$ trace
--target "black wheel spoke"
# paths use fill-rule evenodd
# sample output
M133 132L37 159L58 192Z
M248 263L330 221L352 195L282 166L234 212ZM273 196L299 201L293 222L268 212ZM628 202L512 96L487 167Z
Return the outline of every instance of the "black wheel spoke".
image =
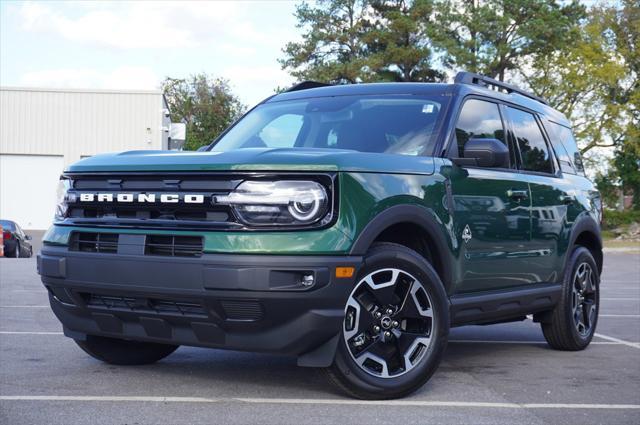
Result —
M424 290L421 285L414 283L409 288L398 313L399 317L407 318L422 319L426 317L432 317L433 313L430 305L422 305L421 300Z

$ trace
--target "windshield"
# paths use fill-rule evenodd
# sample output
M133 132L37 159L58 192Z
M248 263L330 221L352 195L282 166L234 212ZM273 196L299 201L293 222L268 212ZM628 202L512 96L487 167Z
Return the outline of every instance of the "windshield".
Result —
M211 151L227 151L246 148L309 148L344 149L366 152L432 156L444 110L441 96L382 95L370 96L344 96L313 98L266 103L258 106L220 138Z

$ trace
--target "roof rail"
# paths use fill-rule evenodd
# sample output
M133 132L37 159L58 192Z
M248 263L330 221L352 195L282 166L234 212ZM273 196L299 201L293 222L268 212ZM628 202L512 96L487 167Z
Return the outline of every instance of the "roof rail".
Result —
M512 85L479 74L468 72L458 72L453 83L470 84L474 84L489 88L491 86L499 90L503 90L510 94L511 93L516 93L542 103L548 106L548 102L544 99L531 93Z
M304 81L299 83L298 83L286 90L284 91L287 92L291 92L304 90L321 87L331 86L331 84L313 81Z

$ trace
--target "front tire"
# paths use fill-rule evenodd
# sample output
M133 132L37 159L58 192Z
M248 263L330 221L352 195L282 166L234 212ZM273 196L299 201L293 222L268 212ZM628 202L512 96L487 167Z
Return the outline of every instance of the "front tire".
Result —
M20 243L18 242L16 242L16 245L14 254L14 258L20 258L21 256L21 250Z
M389 243L378 243L373 246L367 254L359 274L357 283L347 302L342 333L333 365L327 369L330 379L349 395L363 399L389 399L402 397L416 391L433 375L439 364L446 346L449 329L449 310L444 286L432 266L418 253L401 245Z
M565 274L561 297L557 305L551 314L551 320L541 323L542 331L547 342L554 349L566 351L575 351L582 350L588 346L594 335L598 319L599 307L599 284L600 278L595 260L589 250L580 246L572 252Z
M99 360L110 364L119 365L141 365L154 363L168 356L176 350L179 346L146 342L131 341L106 337L88 335L85 341L75 340L78 346L84 351L93 357Z

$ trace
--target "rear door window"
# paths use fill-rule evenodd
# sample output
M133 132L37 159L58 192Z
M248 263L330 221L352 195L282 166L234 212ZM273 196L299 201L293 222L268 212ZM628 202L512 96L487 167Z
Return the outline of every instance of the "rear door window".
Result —
M553 173L552 158L549 149L536 119L534 115L528 112L510 107L507 107L507 113L513 129L517 145L520 151L522 162L521 166L522 170L545 173Z

